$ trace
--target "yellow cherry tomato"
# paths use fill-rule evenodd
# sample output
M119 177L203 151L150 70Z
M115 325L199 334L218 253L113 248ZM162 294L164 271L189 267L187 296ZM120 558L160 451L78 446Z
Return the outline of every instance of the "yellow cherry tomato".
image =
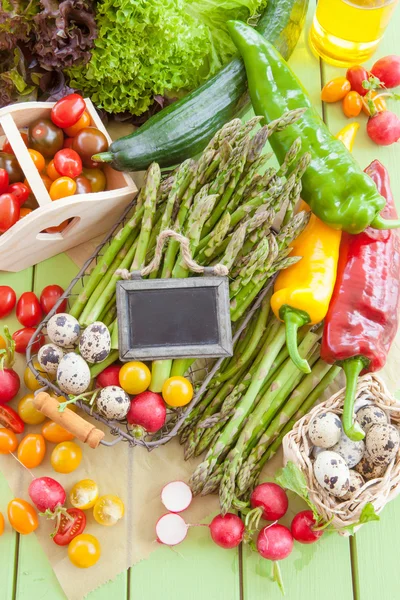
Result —
M0 535L1 537L4 531L4 524L5 526L4 517L3 515L0 511Z
M363 103L361 96L355 91L351 91L345 96L342 102L342 108L344 113L346 117L350 118L351 117L355 117L359 115L362 109Z
M174 376L165 381L162 388L162 394L163 398L168 405L174 407L179 407L187 405L193 399L193 387L191 383L187 378L180 376Z
M119 382L122 388L129 394L136 395L144 391L149 387L151 380L151 373L148 367L143 362L133 361L124 364L120 370L119 375Z
M48 193L53 201L66 197L74 195L76 191L76 182L72 179L68 177L60 177L53 182Z
M346 78L342 76L343 77L337 77L328 82L323 88L321 92L321 100L328 103L336 102L343 99L347 93L351 91L351 84Z
M82 510L86 510L92 508L95 504L98 498L98 487L95 481L88 479L84 479L76 483L71 490L70 495L70 501L73 507L78 508Z
M7 428L0 428L0 454L8 454L15 451L18 445L18 441L16 436L14 432Z
M91 122L91 118L88 112L86 111L85 111L77 122L73 125L63 130L67 137L75 137L81 129L83 129L90 126Z
M42 412L38 411L34 405L34 394L27 394L20 399L18 404L17 411L22 420L27 424L33 425L37 425L42 423L45 421L46 417Z
M93 511L93 516L98 523L105 526L113 526L124 516L124 502L117 496L109 494L101 497L95 503Z
M48 164L46 170L47 176L53 181L54 181L62 176L60 174L56 169L54 163L54 162L53 158Z
M36 530L39 524L36 510L31 504L20 498L15 498L8 503L8 519L14 530L23 535L29 534Z
M22 207L20 209L20 215L19 220L26 216L32 212L32 209L28 208Z
M72 472L78 468L82 459L82 449L75 442L69 441L58 443L53 450L51 456L51 465L56 472L67 474Z
M68 546L68 557L73 565L79 568L88 568L94 566L98 561L101 555L101 547L97 538L90 534L80 534L72 540Z
M50 190L52 183L52 181L49 176L45 175L46 174L41 174L41 178L48 192Z
M42 435L29 433L21 441L18 447L17 456L20 462L29 469L35 468L41 464L44 458L46 449L46 443Z
M42 428L42 434L45 439L49 442L58 444L59 443L74 440L75 436L63 427L60 425L52 421L47 421Z
M0 349L6 349L7 344L6 343L5 339L0 335Z
M37 380L33 373L28 366L27 366L24 372L24 382L26 387L31 391L35 391L43 387L43 384ZM41 369L40 365L35 361L34 364L35 369L40 372L40 375L47 380L51 379L46 372L45 374Z
M100 192L106 189L107 182L106 177L103 171L99 168L89 169L87 168L83 168L82 173L90 182L92 188L92 192Z
M34 164L39 172L42 172L45 168L46 165L44 156L40 153L37 151L33 149L28 149L28 151Z

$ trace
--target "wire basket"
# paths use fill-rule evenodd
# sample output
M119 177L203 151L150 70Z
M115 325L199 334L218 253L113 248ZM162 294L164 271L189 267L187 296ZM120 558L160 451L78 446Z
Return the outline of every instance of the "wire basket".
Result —
M114 439L110 440L101 439L100 444L107 446L113 446L121 441L127 442L132 446L138 445L146 447L150 451L157 447L166 443L176 435L187 417L199 401L206 390L209 383L219 368L224 358L220 358L215 361L201 359L196 361L189 371L189 378L194 386L195 392L193 399L185 408L167 409L167 419L164 427L151 436L139 439L132 434L126 421L115 421L107 420L96 412L95 407L91 406L80 400L76 403L88 416L107 426ZM42 391L50 390L58 396L64 397L68 400L68 396L62 392L55 382L50 381L33 366L38 353L31 350L42 334L46 334L46 329L48 321L56 312L59 306L66 300L68 308L72 306L74 300L79 293L91 271L106 250L118 228L126 223L128 216L137 204L135 198L118 221L84 264L79 272L69 285L59 300L38 326L28 345L26 354L27 364L37 380L43 387L35 393L35 395ZM239 338L271 287L274 279L272 277L266 286L259 295L233 335L233 344Z

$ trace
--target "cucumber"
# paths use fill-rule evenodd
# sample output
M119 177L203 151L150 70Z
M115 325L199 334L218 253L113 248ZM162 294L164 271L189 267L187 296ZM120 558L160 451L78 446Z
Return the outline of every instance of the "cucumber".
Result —
M173 166L201 152L215 133L228 121L241 114L249 105L245 67L240 58L233 58L225 67L203 85L163 110L151 118L134 133L119 139L111 144L109 151L95 156L96 161L110 163L115 170L138 171L146 169L152 162L156 162L163 168ZM257 30L276 46L285 59L289 58L293 51L301 34L308 6L308 0L269 0L267 7L257 26Z

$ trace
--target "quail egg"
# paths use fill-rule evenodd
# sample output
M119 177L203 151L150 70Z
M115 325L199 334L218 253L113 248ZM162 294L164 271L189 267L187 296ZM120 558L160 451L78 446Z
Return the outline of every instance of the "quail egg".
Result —
M342 498L345 500L350 500L356 492L362 488L365 483L364 479L361 474L354 470L350 468L350 473L349 482L350 480L349 488L345 495Z
M388 419L387 415L381 408L373 404L365 406L359 410L356 414L356 420L364 431L366 434L370 427L375 424L381 423L385 424L388 423Z
M89 367L82 357L72 352L65 354L58 365L57 374L57 382L61 390L68 394L77 395L86 391L89 386L91 378Z
M59 363L63 357L64 353L62 349L54 344L48 343L43 346L39 349L37 358L40 365L44 371L51 374L55 374L57 371Z
M381 465L387 465L395 458L398 451L399 450L400 438L399 430L394 426L389 424L375 424L370 427L366 437L366 448L369 455L374 464Z
M129 410L131 403L130 398L126 392L121 388L117 386L107 386L102 388L97 398L96 403L98 412L104 417L111 420L121 420L125 418Z
M97 363L103 361L109 355L111 348L111 338L107 326L100 322L94 322L83 331L79 340L79 349L80 353L85 360L90 363Z
M308 433L311 443L319 447L326 448L330 448L336 444L340 439L342 432L342 428L340 418L335 414L331 412L325 412L314 417L311 421L309 425Z
M383 477L387 469L387 465L378 465L374 464L368 454L365 454L359 463L355 466L355 470L362 475L364 479L368 481L374 479Z
M336 452L342 456L350 469L354 467L361 459L365 451L365 444L363 440L359 441L353 441L349 438L343 433L339 441L336 445L332 447L332 451Z
M314 474L320 486L326 490L332 495L340 498L344 496L348 490L349 486L349 469L343 458L338 453L329 451L319 453L314 463Z
M54 314L49 321L47 325L47 335L53 343L64 348L72 348L79 338L80 334L80 327L78 321L72 316L65 313Z

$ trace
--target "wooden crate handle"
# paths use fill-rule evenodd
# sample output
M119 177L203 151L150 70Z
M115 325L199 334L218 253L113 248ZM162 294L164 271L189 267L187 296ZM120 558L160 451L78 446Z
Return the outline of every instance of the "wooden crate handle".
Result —
M63 427L81 441L88 444L92 449L96 448L104 437L105 433L97 428L77 414L70 410L66 410L62 412L58 410L60 403L54 398L45 392L40 392L34 399L34 404L37 409L59 425Z

